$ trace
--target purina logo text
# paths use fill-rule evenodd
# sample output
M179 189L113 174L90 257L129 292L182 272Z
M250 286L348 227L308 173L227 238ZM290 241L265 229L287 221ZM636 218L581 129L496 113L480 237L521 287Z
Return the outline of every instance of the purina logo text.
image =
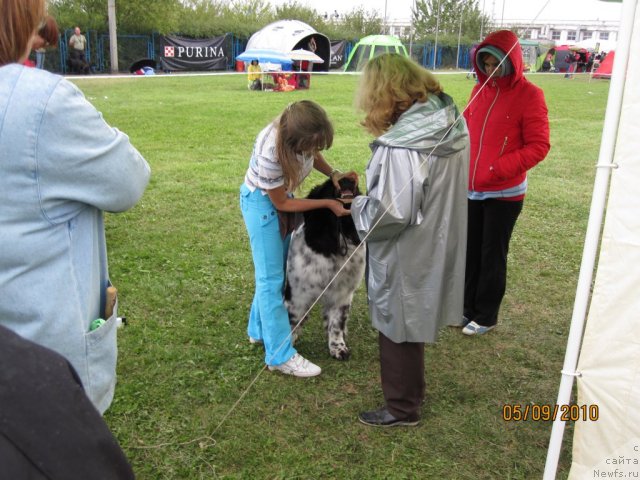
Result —
M224 50L222 47L218 46L196 47L187 47L179 46L175 47L171 46L165 46L164 50L165 54L164 57L179 58L220 58L225 57Z

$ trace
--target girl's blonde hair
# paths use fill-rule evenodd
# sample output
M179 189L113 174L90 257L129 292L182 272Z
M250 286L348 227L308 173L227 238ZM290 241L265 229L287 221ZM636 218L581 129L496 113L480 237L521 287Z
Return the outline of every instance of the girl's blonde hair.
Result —
M0 66L18 62L23 60L24 56L28 54L32 38L45 16L46 9L44 0L0 0L0 45Z
M364 68L359 90L356 100L356 106L365 113L365 118L361 123L369 132L377 136L383 134L397 121L401 114L407 110L416 102L425 102L430 94L437 94L443 91L442 87L434 75L407 57L394 53L388 53L375 57L368 61Z
M286 191L292 192L302 183L301 172L302 165L298 159L296 154L314 154L321 150L330 148L333 142L334 129L324 109L314 102L306 100L291 103L274 122L277 130L276 149L276 154L283 171Z

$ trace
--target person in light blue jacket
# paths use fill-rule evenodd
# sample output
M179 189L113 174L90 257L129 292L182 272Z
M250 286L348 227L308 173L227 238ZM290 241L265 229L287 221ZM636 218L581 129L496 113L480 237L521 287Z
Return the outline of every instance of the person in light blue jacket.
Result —
M20 65L30 51L31 40L45 13L43 0L0 0L0 30L13 33L13 38L0 34L0 206L0 323L24 337L58 352L68 359L76 370L90 399L102 414L109 406L114 395L117 348L116 343L117 304L113 312L99 328L90 331L91 322L105 316L106 292L109 283L103 212L121 212L131 208L140 200L150 177L150 167L123 133L109 126L75 86L60 76Z

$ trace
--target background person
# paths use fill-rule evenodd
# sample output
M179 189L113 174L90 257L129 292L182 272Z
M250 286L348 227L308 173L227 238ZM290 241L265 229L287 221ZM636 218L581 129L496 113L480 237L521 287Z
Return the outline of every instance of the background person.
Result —
M126 480L134 478L133 471L120 447L101 416L88 398L74 369L61 355L25 339L0 325L0 451L0 477L7 479L101 479Z
M284 304L283 292L289 236L287 232L280 229L278 212L301 212L321 208L328 208L338 216L349 215L349 211L338 200L322 199L295 199L291 195L313 169L331 177L336 184L343 174L331 168L320 152L331 147L333 140L333 128L324 110L314 102L303 100L291 104L271 123L258 134L244 182L240 190L240 205L249 237L255 271L255 293L249 317L248 334L251 343L263 343L265 348L265 363L273 370L300 377L311 377L321 374L321 368L301 356L292 345L288 313ZM357 180L355 172L345 174Z
M259 64L258 60L252 60L249 65L247 70L248 72L248 88L251 90L262 90L262 79L261 81L262 74L262 70Z
M311 37L307 44L307 49L313 53L317 52L317 45L315 37ZM313 69L313 63L305 60L301 62L301 70L311 72ZM310 82L310 74L308 77L308 81L306 82L307 88Z
M38 30L32 44L32 49L35 50L36 58L36 68L42 69L44 68L44 64L46 49L50 47L56 48L58 42L59 32L57 23L53 17L47 16L41 27Z
M460 322L464 282L464 256L466 233L466 191L469 156L469 142L466 129L451 98L443 92L442 86L432 74L411 60L397 54L384 54L369 60L364 69L356 104L366 113L363 124L370 133L379 136L372 143L372 156L367 167L367 195L355 197L351 207L351 213L361 239L367 238L368 260L367 290L372 324L379 332L381 381L385 404L377 410L360 413L359 421L374 426L417 425L420 417L420 408L425 397L424 344L437 341L439 327Z
M116 380L116 327L117 307L106 317L106 289L109 283L103 211L120 212L133 207L142 196L150 175L149 166L123 133L109 125L76 87L61 76L21 65L30 51L32 39L45 14L45 0L0 0L0 74L0 90L7 93L0 98L0 159L0 293L0 323L24 337L62 354L75 368L89 397L101 413L111 404ZM90 332L90 323L100 318L107 322Z
M553 63L554 63L555 49L551 48L552 49L549 49L542 64L542 66L541 71L546 72L550 72L554 70Z
M467 335L481 335L493 329L498 321L498 312L506 289L507 257L511 235L517 219L522 209L527 186L527 171L544 159L550 148L548 114L543 92L524 77L522 52L516 35L507 29L490 34L479 46L473 61L479 82L471 92L469 105L464 114L468 126L471 143L468 202L468 232L465 283L463 333ZM501 66L500 61L510 52Z
M85 52L87 41L86 43L86 38L81 32L80 27L76 26L74 29L74 33L69 40L69 62L71 70L76 73L90 74L90 68L86 59Z
M574 74L578 68L578 63L580 59L580 56L578 52L569 52L565 57L565 61L568 65L567 71L565 74L564 78L574 78Z

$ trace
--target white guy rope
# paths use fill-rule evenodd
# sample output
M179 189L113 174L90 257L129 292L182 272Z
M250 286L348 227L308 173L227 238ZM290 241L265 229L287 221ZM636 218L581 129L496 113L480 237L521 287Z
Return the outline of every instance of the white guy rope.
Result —
M298 322L281 344L279 345L274 354L278 353L285 344L318 302L322 296L332 284L358 250L363 246L370 235L388 212L393 205L390 205L370 229L369 232L347 259ZM470 100L466 106L427 156L420 166L421 166L431 157L433 153L442 143L451 130L458 124L463 115L499 69L519 42L515 42L500 62L497 67L482 85L476 94ZM267 367L266 363L241 394L238 399L226 413L212 432L210 437L214 436L245 397ZM532 25L547 6L551 0L547 1L534 18L527 29L530 29ZM402 188L394 198L393 201L412 183L413 176Z

